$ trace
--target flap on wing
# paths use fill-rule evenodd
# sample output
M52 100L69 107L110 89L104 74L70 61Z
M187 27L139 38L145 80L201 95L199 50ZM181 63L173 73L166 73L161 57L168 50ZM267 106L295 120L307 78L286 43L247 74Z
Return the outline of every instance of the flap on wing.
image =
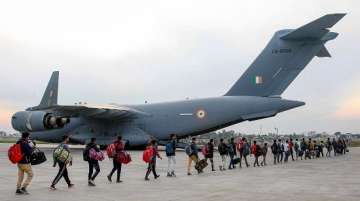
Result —
M331 57L331 56L326 47L323 45L323 46L320 50L316 55L318 57Z
M281 35L281 39L286 40L313 40L320 39L324 36L329 32L328 28L330 28L346 15L347 14L340 13L338 14L329 14L319 18L309 23L282 36Z
M41 110L46 110L53 111L60 114L67 116L83 116L91 118L100 119L120 119L142 115L148 116L149 114L138 110L136 109L125 106L109 105L96 105L84 104L82 105L55 105L47 107L40 108L38 107L32 109Z

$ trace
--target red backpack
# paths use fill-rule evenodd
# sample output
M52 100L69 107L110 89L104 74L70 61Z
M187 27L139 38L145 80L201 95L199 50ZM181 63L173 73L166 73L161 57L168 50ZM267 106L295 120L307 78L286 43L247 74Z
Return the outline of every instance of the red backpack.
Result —
M143 160L145 163L149 163L150 162L152 157L153 157L153 148L151 147L149 148L147 148L143 153Z
M107 154L109 158L113 158L115 156L116 150L115 152L116 148L116 145L113 143L109 145L108 146L106 150Z
M8 151L8 156L10 161L14 164L15 164L19 162L20 162L23 157L23 154L21 150L21 144L19 143L20 144L15 144L10 147Z

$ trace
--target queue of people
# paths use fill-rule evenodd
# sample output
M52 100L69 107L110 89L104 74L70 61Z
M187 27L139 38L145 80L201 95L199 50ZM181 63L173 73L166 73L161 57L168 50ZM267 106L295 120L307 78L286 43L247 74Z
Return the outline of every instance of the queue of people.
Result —
M335 156L345 154L349 151L347 147L347 142L343 139L332 139L328 138L326 142L303 138L302 140L289 138L290 139L274 139L270 147L273 157L273 164L286 163L290 160L292 161L313 159L321 157L331 157L331 152ZM267 164L266 160L269 147L267 142L261 144L256 141L250 142L243 136L236 143L234 137L227 141L221 138L217 147L221 160L219 167L220 172L229 169L242 168L244 163L245 167L250 167L248 157L253 156L254 160L253 167L266 166ZM37 145L29 140L29 133L22 133L22 137L9 150L9 159L18 166L18 179L15 194L20 195L29 194L27 189L33 177L33 173L31 165L33 160L32 152ZM208 166L208 160L211 164L211 171L216 171L214 161L215 146L214 139L212 139L200 149L197 143L196 138L192 138L190 144L184 148L188 158L187 165L187 175L192 175L192 165L199 174L203 173L204 168ZM63 141L57 146L53 152L53 167L58 166L58 172L50 185L50 190L57 190L56 185L63 177L69 188L74 186L69 177L68 168L73 162L71 153L68 144L70 140L69 136L63 136ZM122 183L120 179L122 166L131 162L130 154L126 152L124 143L121 136L117 136L113 143L108 146L106 150L107 156L113 161L113 168L107 176L108 180L111 184L113 175L116 171L116 183ZM96 138L91 138L83 151L83 159L88 162L88 185L94 187L96 178L100 172L100 166L99 161L104 160L104 154L96 143ZM157 180L160 176L156 171L156 158L163 159L158 150L158 143L156 139L151 139L143 154L143 161L148 164L144 179L148 181L151 172ZM167 172L167 177L176 177L175 173L177 140L175 134L170 134L170 140L165 147L165 152L168 159ZM199 150L201 150L204 159L200 158ZM25 172L28 175L24 182ZM47 160L41 159L41 163ZM326 153L324 156L324 149L326 149Z

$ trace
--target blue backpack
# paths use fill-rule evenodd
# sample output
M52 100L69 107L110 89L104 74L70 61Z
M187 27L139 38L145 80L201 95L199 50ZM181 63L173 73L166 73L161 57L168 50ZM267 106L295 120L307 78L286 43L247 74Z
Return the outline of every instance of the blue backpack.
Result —
M166 144L165 151L167 156L170 156L175 155L175 150L173 146L173 144L174 143L170 142Z

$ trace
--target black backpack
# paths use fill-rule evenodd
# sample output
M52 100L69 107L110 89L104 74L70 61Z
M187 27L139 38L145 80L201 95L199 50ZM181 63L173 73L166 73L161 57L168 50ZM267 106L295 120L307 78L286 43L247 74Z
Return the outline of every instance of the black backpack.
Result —
M83 160L85 161L89 161L90 157L89 156L89 152L91 148L90 146L86 146L84 150L83 151Z

